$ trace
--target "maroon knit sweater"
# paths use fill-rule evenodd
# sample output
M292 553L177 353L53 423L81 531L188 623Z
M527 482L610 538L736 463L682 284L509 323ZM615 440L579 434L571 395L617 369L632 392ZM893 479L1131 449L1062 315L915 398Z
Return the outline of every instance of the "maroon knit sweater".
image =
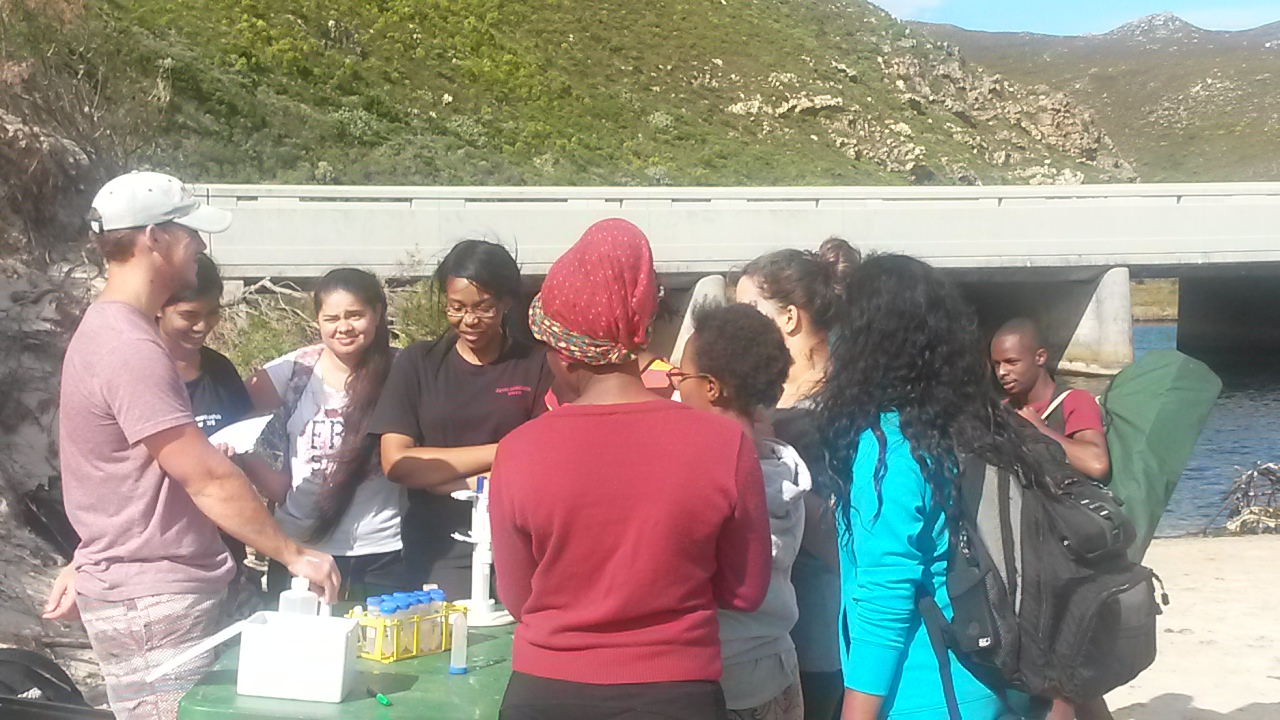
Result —
M540 677L592 684L619 684L678 681L718 681L722 672L716 608L753 612L763 600L770 580L771 541L759 462L750 438L733 421L665 400L629 404L566 406L520 426L499 443L490 492L496 579L501 600L519 622L514 635L513 670Z

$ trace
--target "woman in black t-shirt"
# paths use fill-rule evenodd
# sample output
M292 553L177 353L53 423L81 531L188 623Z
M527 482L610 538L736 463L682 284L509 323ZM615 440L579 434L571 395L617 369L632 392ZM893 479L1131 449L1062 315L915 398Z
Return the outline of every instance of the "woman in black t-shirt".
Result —
M253 413L253 404L234 364L225 356L203 344L220 321L220 301L224 287L217 266L208 255L201 253L196 258L197 271L195 287L170 297L157 318L161 338L173 358L190 397L194 421L207 437ZM247 554L245 544L222 532L222 539L236 561L237 574L228 597L228 606L234 610L254 596L252 588L258 577L248 575L244 563Z
M252 410L252 403L236 368L228 358L203 344L220 320L220 302L223 286L217 266L209 256L202 253L197 257L196 284L190 290L171 296L157 317L161 338L169 351L188 390L196 425L208 436L248 415Z
M498 441L516 427L545 411L552 379L543 348L529 340L519 267L506 249L495 243L470 239L455 246L437 268L434 279L443 296L451 329L440 339L411 344L396 359L368 428L380 437L382 467L390 479L409 488L409 504L402 521L402 539L407 581L411 588L428 582L438 584L452 600L469 597L472 546L451 536L470 529L470 504L449 497L451 492L474 485L473 477L490 471Z

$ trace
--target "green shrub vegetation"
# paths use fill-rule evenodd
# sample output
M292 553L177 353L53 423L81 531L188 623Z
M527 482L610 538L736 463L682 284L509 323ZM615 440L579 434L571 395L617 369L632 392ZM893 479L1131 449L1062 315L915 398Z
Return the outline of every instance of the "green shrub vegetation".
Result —
M248 293L236 302L223 308L223 318L208 342L210 346L226 355L246 378L268 362L293 350L318 342L319 337L311 301L302 293L264 291Z
M439 337L448 329L448 321L444 314L441 296L436 286L429 281L424 280L406 288L394 290L389 294L390 311L389 315L395 344L400 347L421 340Z
M864 0L344 0L86 0L83 11L41 16L24 0L3 0L7 62L31 62L90 86L99 97L89 137L112 140L109 152L126 166L161 168L198 181L368 184L613 184L905 184L910 176L843 146L819 107L777 113L730 111L735 104L756 100L775 109L792 97L835 97L847 123L895 124L927 151L923 161L962 164L985 181L1009 180L1011 173L955 139L954 117L937 109L911 110L881 64L890 53L912 55L927 66L944 52ZM1037 158L1075 163L1014 128L1018 147L1042 148ZM1011 126L995 122L975 130L993 136Z

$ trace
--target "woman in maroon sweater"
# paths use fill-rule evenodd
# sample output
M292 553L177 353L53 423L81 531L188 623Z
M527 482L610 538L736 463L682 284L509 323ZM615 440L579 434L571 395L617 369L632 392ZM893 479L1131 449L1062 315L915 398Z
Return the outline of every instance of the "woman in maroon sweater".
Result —
M642 232L628 221L613 219L596 223L549 271L540 296L532 303L530 323L535 335L554 349L549 357L558 396L571 403L523 425L500 441L493 469L491 513L498 596L518 621L513 646L513 671L500 716L506 720L674 717L725 718L716 609L750 612L760 606L770 581L771 543L760 466L752 441L735 422L654 396L643 384L636 354L644 348L659 296L649 245Z

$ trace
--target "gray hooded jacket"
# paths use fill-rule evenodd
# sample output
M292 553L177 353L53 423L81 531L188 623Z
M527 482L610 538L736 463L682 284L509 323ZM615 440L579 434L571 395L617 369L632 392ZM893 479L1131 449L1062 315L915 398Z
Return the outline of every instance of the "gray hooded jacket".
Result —
M729 709L746 709L765 703L782 692L793 681L796 668L795 648L789 634L798 616L796 597L790 578L792 567L798 553L804 526L804 509L802 497L812 486L810 472L796 450L784 442L767 438L758 444L771 530L773 562L769 589L761 607L753 613L722 611L718 612L722 650L723 673L721 682Z

